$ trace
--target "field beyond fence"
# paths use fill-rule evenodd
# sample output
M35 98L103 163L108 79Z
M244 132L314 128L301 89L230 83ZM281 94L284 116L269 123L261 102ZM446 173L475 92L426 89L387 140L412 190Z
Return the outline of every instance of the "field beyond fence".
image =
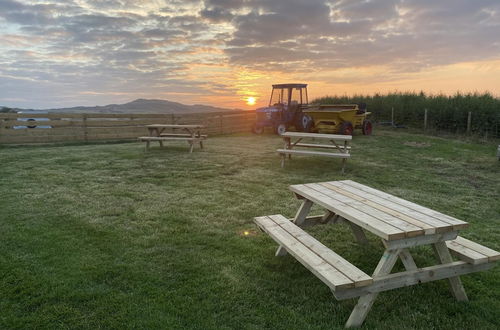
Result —
M53 142L78 142L124 140L133 140L140 136L149 135L145 125L152 124L200 124L205 126L204 132L208 134L217 135L251 131L250 130L255 118L254 112L230 111L226 112L187 114L58 114L54 113L46 114L32 114L0 113L0 144L48 143Z
M321 104L336 103L366 103L368 111L372 112L372 119L377 122L389 122L414 128L448 132L456 134L471 134L486 138L500 138L500 100L488 93L480 94L456 94L451 96L441 95L427 95L423 92L417 93L407 92L403 93L396 93L368 95L340 96L330 96L317 99L312 102Z

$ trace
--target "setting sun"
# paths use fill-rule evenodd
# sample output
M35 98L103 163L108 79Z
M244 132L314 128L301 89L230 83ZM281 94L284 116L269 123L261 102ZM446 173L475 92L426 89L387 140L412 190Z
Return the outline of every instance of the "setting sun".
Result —
M255 105L256 101L256 98L254 97L248 97L247 100L246 104L249 105Z

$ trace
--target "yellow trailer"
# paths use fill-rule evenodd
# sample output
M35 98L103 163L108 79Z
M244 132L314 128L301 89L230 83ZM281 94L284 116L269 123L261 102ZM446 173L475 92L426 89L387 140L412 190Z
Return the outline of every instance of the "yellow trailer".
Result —
M322 133L331 133L349 135L353 135L353 130L358 128L361 129L364 135L370 135L372 132L372 124L367 118L367 116L372 113L366 111L366 105L350 104L338 104L336 105L328 104L322 105L309 105L302 108L302 112L311 118L312 125L309 130Z

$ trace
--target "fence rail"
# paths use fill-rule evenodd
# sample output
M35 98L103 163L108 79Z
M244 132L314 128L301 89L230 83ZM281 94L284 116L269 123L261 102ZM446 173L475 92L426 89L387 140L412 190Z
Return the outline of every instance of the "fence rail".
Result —
M200 124L205 126L204 133L211 135L218 135L249 131L255 119L255 112L232 111L228 112L181 114L69 114L65 113L33 114L0 113L0 144L25 144L36 143L105 141L110 140L133 140L142 135L146 135L147 131L144 126L150 124ZM44 128L40 126L48 126L51 128Z

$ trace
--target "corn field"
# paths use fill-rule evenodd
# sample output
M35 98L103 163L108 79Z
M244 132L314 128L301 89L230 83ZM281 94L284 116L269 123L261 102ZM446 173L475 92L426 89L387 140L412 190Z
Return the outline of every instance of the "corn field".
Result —
M339 103L366 103L368 111L372 112L372 120L376 122L390 122L393 115L393 123L414 128L424 128L425 113L427 108L427 123L426 128L430 130L443 131L459 134L469 133L487 138L500 138L500 99L494 97L488 93L472 93L466 94L458 93L452 96L442 95L428 95L422 92L418 93L406 92L397 93L366 95L342 96L329 96L313 100L314 104ZM467 133L469 112L470 116L469 132Z

